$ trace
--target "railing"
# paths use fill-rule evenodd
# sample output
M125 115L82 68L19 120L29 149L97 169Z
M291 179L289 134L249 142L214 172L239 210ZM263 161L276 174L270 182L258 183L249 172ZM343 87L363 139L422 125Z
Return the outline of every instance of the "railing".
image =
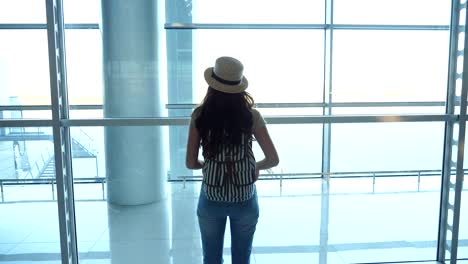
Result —
M47 127L7 127L3 134L0 135L0 140L16 141L29 140L52 140L52 132L51 128Z
M11 128L6 128L7 130L5 134L0 136L0 140L16 141L43 140L53 140L52 132L49 127L30 127L26 128L20 127L15 127ZM40 177L53 157L46 148L47 154L41 153L39 158L29 165L27 171L23 174L17 177L21 179L29 178L32 179ZM90 156L96 157L97 152L93 138L80 128L73 128L75 137L72 138L72 143L79 145L83 149L80 149Z
M401 171L372 171L350 172L342 172L320 173L321 172L313 173L269 173L260 175L259 180L278 180L281 187L284 180L311 179L323 178L326 179L337 179L344 178L348 179L359 178L372 178L372 192L375 192L376 178L388 178L411 177L417 177L417 191L420 191L421 177L434 176L441 176L441 170L403 170ZM172 180L175 181L182 181L185 187L185 182L198 181L202 181L202 175L197 176L178 176L179 180ZM454 170L451 175L455 175L456 171ZM468 170L468 168L464 170L465 174Z
M82 146L85 150L89 152L90 154L95 156L97 153L97 151L95 147L96 146L93 138L86 133L85 131L80 128L74 127L72 127L72 142L73 140L77 143Z
M26 180L27 178L34 179L38 177L39 177L46 168L52 157L52 156L47 148L47 155L45 159L42 153L40 155L41 157L37 160L34 163L30 168L26 174L25 177Z
M326 179L324 180L341 179L356 179L361 178L368 179L372 179L372 191L366 192L367 193L376 193L376 180L380 178L405 178L416 177L418 183L414 187L414 192L421 192L421 179L425 177L441 177L441 170L407 170L405 171L374 171L352 172L336 172L327 174L317 173L295 173L261 174L259 178L260 181L278 181L280 191L283 186L283 182L287 180ZM2 203L8 202L5 196L4 187L9 186L48 185L50 185L51 190L51 201L55 201L56 197L55 193L56 187L56 178L40 178L38 179L0 179L1 199ZM74 185L89 184L101 184L101 191L100 200L105 201L106 197L105 187L106 181L106 177L95 177L91 178L78 178L74 179ZM184 190L188 182L199 182L202 180L202 176L180 176L176 179L170 180L167 182L182 183ZM95 199L74 199L77 200L97 200ZM468 170L468 169L465 169L465 174ZM403 192L411 192L409 191L400 191ZM452 174L455 175L455 170Z
M6 186L18 186L39 185L50 185L51 195L51 201L56 201L56 185L57 183L55 178L37 178L35 179L0 179L1 203L7 202L5 195L5 190ZM94 178L80 178L74 179L74 184L101 184L102 194L102 200L106 200L105 193L105 185L106 179L103 177L98 177Z
M401 101L399 102L341 102L323 103L319 102L309 103L256 103L254 107L261 108L306 108L311 107L315 108L332 107L445 107L445 101L417 101L407 102ZM30 111L51 110L51 105L0 105L0 111ZM70 105L70 110L103 110L103 105ZM166 104L166 109L194 109L198 104L185 104L181 103L179 104ZM458 100L455 105L461 105Z

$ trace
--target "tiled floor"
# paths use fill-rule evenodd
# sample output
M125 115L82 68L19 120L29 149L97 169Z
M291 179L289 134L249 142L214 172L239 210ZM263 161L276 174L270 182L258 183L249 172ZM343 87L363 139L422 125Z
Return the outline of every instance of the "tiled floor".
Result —
M349 192L343 192L342 183L332 183L328 195L321 180L284 181L281 189L277 181L262 181L257 184L261 214L254 242L252 263L259 264L292 263L363 263L434 260L436 255L436 246L440 192L389 192L373 193L365 192L359 182L347 182ZM78 247L80 254L80 263L88 264L121 263L195 264L201 263L201 251L200 238L196 216L196 208L199 183L189 183L184 186L178 183L168 184L169 192L168 199L153 204L138 206L123 206L109 205L104 201L76 201L76 216ZM60 244L56 202L16 202L0 204L0 263L60 263ZM458 255L467 257L468 230L463 223L460 229L461 246ZM225 263L230 263L230 235L227 229L225 244ZM14 192L17 197L27 190L19 189ZM461 211L467 214L468 208L466 204Z

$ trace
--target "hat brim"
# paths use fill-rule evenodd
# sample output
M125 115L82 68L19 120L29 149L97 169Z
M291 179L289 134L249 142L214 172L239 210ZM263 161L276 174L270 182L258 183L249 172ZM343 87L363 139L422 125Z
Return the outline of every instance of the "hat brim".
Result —
M212 77L213 70L213 66L205 70L204 75L205 79L209 86L216 90L226 93L240 93L246 90L248 86L248 82L244 75L239 84L235 85L230 85L222 83L216 80Z

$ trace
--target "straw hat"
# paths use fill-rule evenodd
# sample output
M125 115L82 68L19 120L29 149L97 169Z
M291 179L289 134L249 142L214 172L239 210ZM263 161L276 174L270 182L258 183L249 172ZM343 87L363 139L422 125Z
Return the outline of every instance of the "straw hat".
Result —
M238 60L234 58L230 57L219 57L216 61L214 67L206 68L204 75L205 79L209 86L216 90L226 93L240 93L244 91L248 86L248 81L243 75L243 67L242 63Z

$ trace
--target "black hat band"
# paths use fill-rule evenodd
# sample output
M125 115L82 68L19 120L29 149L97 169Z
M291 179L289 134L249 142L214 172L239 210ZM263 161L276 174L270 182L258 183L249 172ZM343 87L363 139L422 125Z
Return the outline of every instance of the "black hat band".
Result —
M237 85L241 83L241 80L235 81L231 81L223 79L217 76L214 72L213 70L211 77L217 81L223 84L228 85Z

